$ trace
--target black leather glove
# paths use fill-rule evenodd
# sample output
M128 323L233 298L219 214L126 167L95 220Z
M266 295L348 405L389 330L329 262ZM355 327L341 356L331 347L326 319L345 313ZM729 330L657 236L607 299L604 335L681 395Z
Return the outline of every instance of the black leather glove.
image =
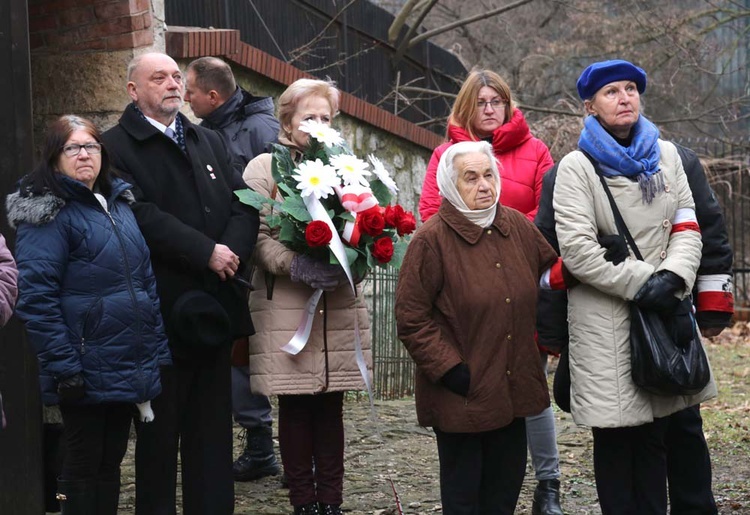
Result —
M290 269L290 275L293 282L303 282L315 289L321 289L329 291L335 290L342 283L347 280L345 273L340 265L333 265L316 259L306 255L299 254L293 258Z
M624 261L629 255L628 247L624 237L618 234L610 235L599 236L597 239L599 243L606 251L604 256L606 260L616 265Z
M69 377L62 379L58 382L57 391L60 403L66 403L79 401L84 397L85 389L83 376L81 373L77 373Z
M470 372L468 366L464 363L460 363L448 371L440 380L444 386L454 393L463 397L467 397L470 386Z
M639 307L652 310L663 313L673 313L681 301L674 295L679 291L685 288L684 280L673 272L667 270L663 270L653 274L639 290L635 296L634 300Z
M695 320L692 313L692 304L688 298L679 303L673 315L667 315L663 317L666 326L670 331L674 342L681 347L685 347L695 338L697 329L696 330Z

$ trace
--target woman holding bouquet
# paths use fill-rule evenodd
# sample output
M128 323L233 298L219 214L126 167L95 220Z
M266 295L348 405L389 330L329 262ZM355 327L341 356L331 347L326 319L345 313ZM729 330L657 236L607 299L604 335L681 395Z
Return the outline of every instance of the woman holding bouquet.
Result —
M341 514L344 468L343 393L348 390L362 390L365 386L355 355L356 330L360 333L368 374L371 369L369 322L366 306L360 294L355 297L341 266L329 264L328 260L310 253L296 253L279 240L279 231L270 229L267 218L272 213L267 209L261 212L261 227L254 255L256 269L249 301L256 331L249 339L251 389L256 394L279 395L279 444L294 514ZM313 121L329 125L338 110L340 93L332 84L321 80L301 79L291 84L279 98L280 144L287 146L295 163L299 163L311 135L299 129L302 122ZM273 178L274 154L262 154L248 164L242 177L253 191L280 201L283 195ZM304 314L308 300L317 288L324 291L314 311L311 332L305 346L296 356L280 350L293 337ZM311 230L306 242L311 246L321 243L319 232Z
M525 417L537 415L550 405L544 372L538 364L534 339L537 291L540 276L558 260L555 252L530 221L517 211L498 204L500 177L491 146L485 142L460 142L448 148L441 158L436 177L444 198L437 215L424 224L414 236L404 258L397 289L395 310L398 326L398 334L417 365L416 404L419 424L435 428L440 464L440 484L443 514L450 515L485 513L513 514L525 474L526 442Z

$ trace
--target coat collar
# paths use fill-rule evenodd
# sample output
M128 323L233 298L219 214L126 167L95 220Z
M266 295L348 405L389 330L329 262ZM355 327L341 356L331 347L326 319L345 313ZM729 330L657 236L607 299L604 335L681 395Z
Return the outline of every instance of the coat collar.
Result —
M477 243L481 237L485 229L471 222L454 207L447 199L443 199L438 214L442 220L462 238L468 243L473 245ZM508 237L510 233L510 224L506 207L498 205L497 213L491 226L496 228L504 237Z
M132 102L125 109L119 121L124 130L129 133L132 137L141 142L157 135L165 136L159 130L150 123L136 110L135 106ZM180 117L184 130L186 142L190 138L196 140L200 138L192 123L182 113L178 112L177 116Z

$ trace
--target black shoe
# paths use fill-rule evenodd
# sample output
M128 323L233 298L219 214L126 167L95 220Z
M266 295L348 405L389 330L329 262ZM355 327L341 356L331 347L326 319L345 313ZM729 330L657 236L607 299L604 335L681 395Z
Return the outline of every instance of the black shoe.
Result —
M246 429L245 440L245 448L242 454L233 464L233 475L235 481L252 481L265 477L279 475L280 469L273 448L272 432L270 427Z
M532 515L564 515L560 503L560 497L559 493L560 487L560 481L556 479L544 480L539 481L535 490L533 498L532 511Z
M308 504L294 507L294 515L320 515L320 511L318 509L318 503L310 503Z
M319 511L320 515L343 515L341 510L340 505L325 504L321 503L319 505Z
M58 492L56 496L60 504L62 515L97 515L97 496L96 483L91 480L64 480L58 479L57 483L58 487Z

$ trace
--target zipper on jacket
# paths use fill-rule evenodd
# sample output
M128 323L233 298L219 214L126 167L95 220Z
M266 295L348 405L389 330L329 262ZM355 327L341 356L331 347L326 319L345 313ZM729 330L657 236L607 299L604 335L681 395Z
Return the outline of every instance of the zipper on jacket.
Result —
M80 349L81 355L85 355L86 351L85 344L85 337L82 336L81 339Z

